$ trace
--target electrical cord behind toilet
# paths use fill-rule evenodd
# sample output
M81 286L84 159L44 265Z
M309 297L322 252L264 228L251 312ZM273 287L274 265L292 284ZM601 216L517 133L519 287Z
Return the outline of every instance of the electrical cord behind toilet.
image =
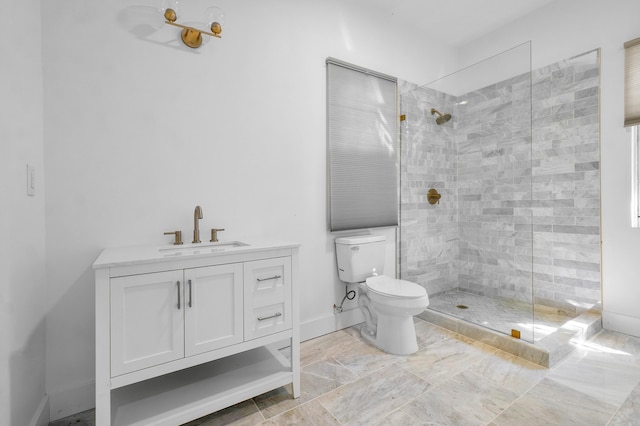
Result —
M351 300L355 299L356 295L356 291L354 290L348 290L348 286L345 286L345 295L341 302L339 306L335 305L336 304L333 305L334 311L334 313L339 313L343 312L343 305L346 299Z

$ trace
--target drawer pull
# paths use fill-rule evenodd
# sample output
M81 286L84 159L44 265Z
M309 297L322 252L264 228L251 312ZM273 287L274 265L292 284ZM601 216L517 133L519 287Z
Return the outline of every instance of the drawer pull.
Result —
M180 281L178 281L176 282L177 286L177 294L178 298L177 303L177 309L180 310L181 308L181 288Z
M283 313L277 312L276 313L270 316L264 317L257 317L258 322L259 321L263 321L269 319L279 317L283 315L281 314Z
M282 278L282 276L280 275L276 275L271 277L265 278L257 278L258 283L259 282L271 280Z

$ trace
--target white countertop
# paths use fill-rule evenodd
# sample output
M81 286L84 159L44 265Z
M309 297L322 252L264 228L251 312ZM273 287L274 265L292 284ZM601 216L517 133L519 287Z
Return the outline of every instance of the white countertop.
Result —
M297 248L301 244L292 242L268 240L243 239L230 241L220 241L216 243L204 242L196 244L188 243L181 245L153 245L112 248L104 249L92 265L94 269L130 265L161 262L183 259L191 259L248 253L267 250ZM233 246L233 244L239 242L245 245Z

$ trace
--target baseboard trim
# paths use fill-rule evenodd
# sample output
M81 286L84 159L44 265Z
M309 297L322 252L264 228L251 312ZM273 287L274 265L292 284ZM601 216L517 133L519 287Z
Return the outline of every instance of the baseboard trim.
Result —
M44 395L35 412L28 426L48 426L49 420L49 398L47 394Z
M358 308L354 308L338 314L332 314L328 315L301 323L300 331L301 341L307 340L358 324L364 321L364 318L360 309Z
M640 337L640 318L625 315L611 312L609 312L603 309L602 316L603 329L619 332L625 334L631 335L636 337Z
M88 410L95 407L95 380L91 380L71 388L50 392L49 399L50 408L49 413L50 421L58 420L62 418Z

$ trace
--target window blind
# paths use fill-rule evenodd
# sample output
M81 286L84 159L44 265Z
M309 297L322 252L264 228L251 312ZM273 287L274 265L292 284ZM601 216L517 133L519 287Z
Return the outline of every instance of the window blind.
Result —
M624 127L631 126L640 125L640 38L635 39L624 43L625 55L625 108Z
M329 229L335 231L398 225L398 200L397 91L397 79L333 59L327 58L327 113Z

